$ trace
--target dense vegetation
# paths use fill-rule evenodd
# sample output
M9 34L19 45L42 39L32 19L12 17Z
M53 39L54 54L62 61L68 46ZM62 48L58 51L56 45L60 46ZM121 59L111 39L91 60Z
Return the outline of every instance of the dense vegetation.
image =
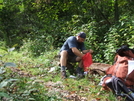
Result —
M129 44L132 48L134 41L134 34L133 36L134 30L134 8L133 10L134 2L131 0L75 0L0 0L0 28L1 46L10 48L14 47L19 50L27 50L27 54L31 54L33 56L38 56L42 54L46 51L57 49L60 47L68 36L77 34L80 30L86 32L88 37L87 36L86 44L87 48L92 48L94 51L94 61L108 63L112 63L113 57L113 53L117 48L123 44Z
M87 101L94 100L111 101L115 100L112 94L104 91L100 91L101 87L97 86L100 80L101 76L94 75L90 75L80 80L68 79L59 83L60 79L59 69L55 62L54 58L57 54L59 49L68 36L75 35L79 32L83 31L87 34L87 38L85 43L87 48L90 48L94 50L93 58L94 62L107 63L112 64L115 50L123 44L127 44L133 49L134 37L134 1L130 0L0 0L0 82L0 100L5 101L53 101L55 100L59 101L64 99L80 101L84 99ZM51 68L56 66L56 71L48 72ZM51 86L46 84L50 82ZM56 85L55 82L59 82Z
M99 101L114 101L116 100L114 96L111 92L108 93L104 91L101 91L101 86L98 85L102 76L94 75L90 75L90 74L81 79L76 79L68 78L64 80L63 81L60 77L60 69L57 65L56 61L54 57L57 51L51 51L47 52L43 55L37 58L28 57L27 55L21 52L17 52L12 48L8 51L1 49L0 50L0 54L4 54L1 56L0 65L0 101ZM67 72L68 77L69 75L69 72Z

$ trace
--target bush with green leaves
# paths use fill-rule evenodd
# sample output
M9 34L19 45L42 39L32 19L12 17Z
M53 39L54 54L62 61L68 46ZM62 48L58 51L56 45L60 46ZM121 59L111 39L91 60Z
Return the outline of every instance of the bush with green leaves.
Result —
M134 14L133 5L133 1L127 0L129 1L121 1L115 2L118 0L114 0L108 1L109 0L96 1L90 0L92 1L82 0L77 1L75 0L65 0L63 4L63 0L56 1L50 0L46 1L38 0L26 0L28 1L20 0L0 0L0 36L2 41L4 41L5 47L11 47L15 46L19 51L20 47L26 54L35 56L39 56L46 51L52 50L61 47L66 38L72 35L76 35L78 32L83 31L87 33L86 46L88 48L92 48L94 51L93 58L95 62L102 62L111 64L114 56L115 55L110 53L114 51L122 44L127 43L132 47L133 45L133 18L134 20L133 12Z
M51 50L55 49L54 48L53 46L54 40L53 36L49 35L47 35L43 34L43 35L35 37L34 36L34 41L33 39L29 39L23 40L23 44L21 48L20 47L20 51L23 51L25 54L33 56L39 56L43 54L44 54L44 52Z
M115 55L116 49L117 49L121 46L125 44L126 46L127 44L130 48L134 48L133 45L134 47L134 34L133 36L134 30L133 32L134 24L132 23L133 21L134 20L126 21L127 20L123 18L126 18L126 16L122 16L122 18L118 24L111 27L107 33L106 33L104 37L105 37L104 43L106 43L105 46L106 47L104 53L105 53L105 57L104 55L106 62L107 63L112 63L113 61L113 59Z

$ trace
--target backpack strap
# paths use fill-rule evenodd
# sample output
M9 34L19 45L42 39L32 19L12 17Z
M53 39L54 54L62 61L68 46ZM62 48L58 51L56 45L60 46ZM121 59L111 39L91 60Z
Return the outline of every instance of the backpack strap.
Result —
M122 80L115 76L111 76L113 77L111 78L110 83L109 81L106 85L110 88L115 92L116 96L123 96L121 97L126 96L129 100L130 101L134 101L134 94L131 90L126 87L126 86L122 81Z

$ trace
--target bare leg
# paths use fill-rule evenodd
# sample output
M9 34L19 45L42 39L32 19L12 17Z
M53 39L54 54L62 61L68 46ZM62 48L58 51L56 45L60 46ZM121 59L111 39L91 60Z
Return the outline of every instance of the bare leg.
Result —
M67 51L63 51L59 54L61 55L60 60L61 67L62 66L66 66L67 62L67 53L68 55Z
M79 63L79 67L82 68L83 68L83 64L82 59Z
M63 51L59 54L61 55L60 59L61 69L61 75L64 80L67 76L66 75L66 71L67 59L67 53L68 55L67 51Z
M77 57L76 60L77 62L78 60L79 64L78 66L81 68L83 68L83 63L81 58L79 57Z

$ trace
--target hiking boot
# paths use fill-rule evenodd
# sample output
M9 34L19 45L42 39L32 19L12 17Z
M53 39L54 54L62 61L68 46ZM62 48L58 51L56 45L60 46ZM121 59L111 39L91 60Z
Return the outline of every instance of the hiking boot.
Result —
M85 76L84 75L83 68L78 67L76 71L77 71L77 78L81 78Z
M63 79L67 78L66 71L61 71L61 78Z
M73 65L71 63L67 63L67 69L70 74L70 75L74 75L75 74L76 76L76 72Z

